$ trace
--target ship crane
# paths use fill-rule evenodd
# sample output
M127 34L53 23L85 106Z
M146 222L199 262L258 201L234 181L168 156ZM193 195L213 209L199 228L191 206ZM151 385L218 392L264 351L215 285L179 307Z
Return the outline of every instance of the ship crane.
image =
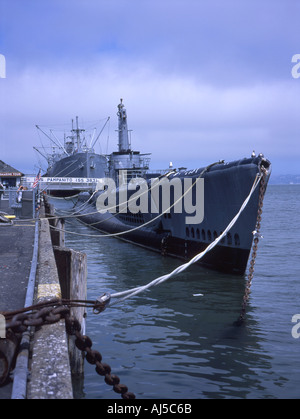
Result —
M56 136L55 137L58 142L57 144L54 140L54 139L45 132L37 125L36 126L37 130L38 129L48 138L59 148L63 150L66 155L69 156L69 154L65 149L64 147ZM54 135L52 130L50 130L51 134L53 134Z

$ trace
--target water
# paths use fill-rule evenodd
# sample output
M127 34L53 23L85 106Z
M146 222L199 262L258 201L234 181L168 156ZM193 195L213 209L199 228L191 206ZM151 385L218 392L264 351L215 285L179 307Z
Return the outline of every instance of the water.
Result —
M242 278L211 272L203 268L193 267L179 276L98 315L88 312L87 323L87 334L93 340L93 348L100 351L104 361L111 366L112 370L138 399L199 399L236 398L240 399L265 398L299 398L300 340L292 337L292 316L300 312L300 285L299 236L300 185L270 185L265 196L262 229L263 238L260 242L245 326L234 328L233 323L239 315L244 289L244 282ZM98 232L87 227L70 218L65 229L91 236L87 237L66 234L66 246L88 253L88 299L95 299L104 292L120 292L146 283L182 264L177 259L167 258L113 238L96 238ZM84 379L77 387L76 396L80 398L113 399L120 400L120 395L116 394L95 371L93 366L86 363ZM192 296L200 293L204 296Z

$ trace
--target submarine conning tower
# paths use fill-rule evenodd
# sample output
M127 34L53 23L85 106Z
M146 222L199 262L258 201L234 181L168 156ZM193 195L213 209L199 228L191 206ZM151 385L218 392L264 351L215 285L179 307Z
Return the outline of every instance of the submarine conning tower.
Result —
M131 146L129 140L128 132L127 119L127 115L126 110L123 103L123 99L120 99L120 103L118 106L118 121L119 143L119 152L125 152L127 153L131 151Z
M108 157L108 176L116 180L116 184L118 184L118 178L121 171L126 172L126 181L127 181L134 177L140 177L144 176L149 167L150 158L148 156L151 154L140 154L140 152L131 149L131 143L129 139L129 132L127 122L127 115L122 98L118 107L117 117L118 115L118 136L119 142L118 147L118 151L111 153Z

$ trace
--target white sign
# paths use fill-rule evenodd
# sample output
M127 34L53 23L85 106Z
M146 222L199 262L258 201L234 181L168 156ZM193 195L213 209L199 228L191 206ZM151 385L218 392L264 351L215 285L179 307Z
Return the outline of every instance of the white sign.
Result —
M68 183L66 184L75 183L95 183L95 184L100 180L97 178L68 178L64 177L58 178L60 177L43 177L42 179L41 177L41 182L50 183Z

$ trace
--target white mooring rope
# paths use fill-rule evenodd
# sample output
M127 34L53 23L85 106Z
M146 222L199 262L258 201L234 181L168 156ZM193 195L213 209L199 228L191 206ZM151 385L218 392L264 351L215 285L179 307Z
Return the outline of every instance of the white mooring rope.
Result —
M252 187L249 194L243 203L240 209L236 215L228 225L221 235L214 240L206 249L198 254L194 257L188 262L180 266L175 269L170 273L159 277L155 279L146 285L134 288L133 289L117 293L111 294L111 298L119 298L114 302L110 302L108 305L109 307L114 305L138 294L152 287L162 283L187 269L188 267L197 262L202 258L219 243L222 239L233 226L236 222L243 211L247 205L249 201L264 174L257 174Z

